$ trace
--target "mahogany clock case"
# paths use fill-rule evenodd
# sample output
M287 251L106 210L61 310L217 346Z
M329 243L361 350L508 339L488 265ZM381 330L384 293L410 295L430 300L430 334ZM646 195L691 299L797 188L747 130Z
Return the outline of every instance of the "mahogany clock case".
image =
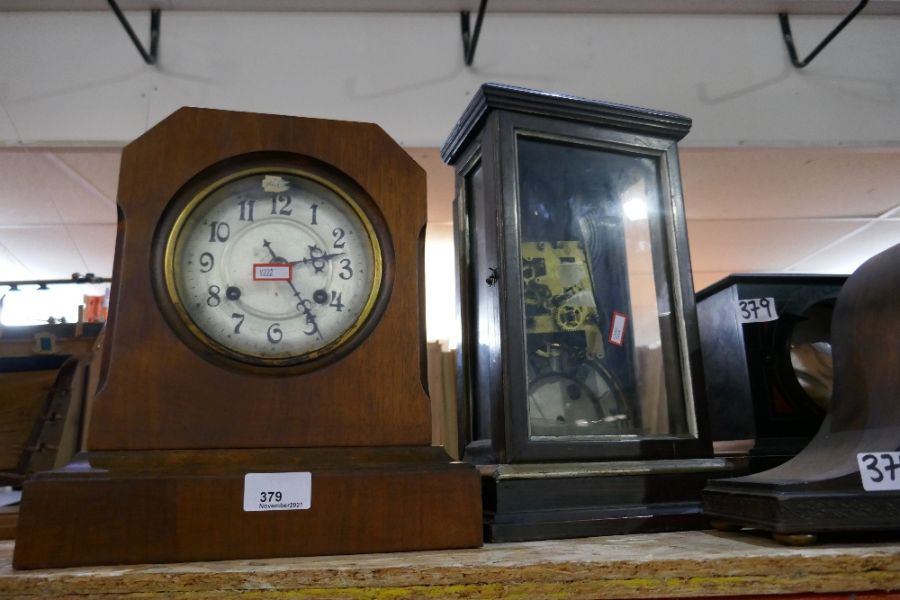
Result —
M111 301L104 348L103 382L91 409L86 452L65 468L42 473L25 485L14 562L15 568L42 568L102 564L206 560L471 547L482 544L481 511L477 471L470 465L451 461L441 448L431 448L430 404L425 386L423 250L426 213L424 172L404 150L373 124L183 107L124 148L119 187L119 222ZM233 170L270 164L310 170L350 190L373 224L386 260L381 292L372 315L339 354L302 365L250 366L211 354L182 329L161 286L160 244L183 202L196 188ZM290 472L311 473L311 500L308 510L245 511L245 474Z
M766 274L734 274L696 293L697 307L711 429L714 443L753 440L749 453L748 469L756 472L777 466L801 450L818 430L826 411L831 389L831 320L837 295L848 276L842 275ZM742 323L738 317L739 301L774 298L777 320Z
M421 244L425 218L425 179L420 167L376 125L201 109L181 109L124 149L120 179L119 200L121 216L109 321L105 384L95 399L88 446L92 450L426 445L430 442L429 410L423 384ZM381 318L371 319L354 352L301 375L280 369L287 377L263 377L210 358L187 344L166 319L169 305L158 291L160 263L149 252L157 247L164 213L188 186L211 180L221 172L272 158L272 154L305 157L305 164L326 165L363 190L378 210L373 222L382 222L383 247L389 248Z

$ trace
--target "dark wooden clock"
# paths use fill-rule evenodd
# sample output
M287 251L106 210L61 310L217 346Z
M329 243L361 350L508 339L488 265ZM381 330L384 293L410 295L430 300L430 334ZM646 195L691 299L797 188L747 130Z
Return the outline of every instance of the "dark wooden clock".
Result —
M451 462L442 449L430 447L429 404L424 384L422 234L425 223L425 176L415 162L377 126L370 124L182 108L124 149L119 189L120 218L102 386L92 406L87 452L68 467L39 476L25 487L14 565L18 568L223 559L478 546L481 540L479 479L473 466Z
M707 421L676 144L689 131L691 120L680 115L495 84L486 84L476 93L442 149L442 157L457 170L457 194L455 219L460 277L460 305L463 328L459 390L460 432L466 459L478 465L483 477L486 533L492 541L514 541L698 527L704 525L699 494L708 477L729 475L732 463L713 457Z
M900 361L900 243L867 260L847 279L838 295L831 323L834 364L834 390L822 425L807 446L794 458L775 468L739 478L711 481L703 491L704 509L716 528L728 530L748 527L772 532L777 541L800 546L815 543L818 534L878 532L896 536L900 529L900 372L897 367Z
M754 273L732 275L696 293L697 309L712 437L718 452L737 454L743 445L750 472L763 471L781 464L802 450L819 428L826 412L831 393L832 375L831 337L830 325L836 298L847 275Z

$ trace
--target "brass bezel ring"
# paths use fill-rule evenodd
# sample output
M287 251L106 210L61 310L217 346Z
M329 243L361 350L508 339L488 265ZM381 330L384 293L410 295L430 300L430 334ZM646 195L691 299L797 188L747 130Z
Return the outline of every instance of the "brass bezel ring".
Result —
M331 180L309 170L280 165L270 165L243 169L219 178L196 193L180 211L166 238L163 261L165 289L172 306L184 325L196 339L219 354L244 363L266 367L280 367L304 364L329 354L340 348L362 328L373 311L383 285L384 259L382 248L372 221L351 194ZM274 175L285 174L309 180L328 189L349 206L362 223L372 250L373 262L373 273L372 285L365 303L353 324L333 340L321 347L310 351L286 357L273 358L234 350L207 335L194 321L186 310L179 294L176 274L179 243L183 229L196 209L217 190L237 180L260 174Z

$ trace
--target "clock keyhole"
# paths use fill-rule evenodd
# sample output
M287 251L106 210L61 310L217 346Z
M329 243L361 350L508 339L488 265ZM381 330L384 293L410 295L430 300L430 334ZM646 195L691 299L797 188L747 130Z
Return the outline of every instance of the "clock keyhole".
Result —
M485 282L489 287L493 287L497 283L499 279L499 274L498 276L497 268L490 268L489 266L490 275L486 278Z

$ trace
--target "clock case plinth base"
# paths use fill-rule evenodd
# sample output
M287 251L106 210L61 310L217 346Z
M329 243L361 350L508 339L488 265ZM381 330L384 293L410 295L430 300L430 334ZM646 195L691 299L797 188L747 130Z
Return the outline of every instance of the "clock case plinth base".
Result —
M704 510L709 519L721 522L719 526L748 527L778 534L804 534L900 531L900 492L881 492L859 493L859 474L830 481L788 485L760 482L742 482L739 478L723 482L711 482L703 492Z
M696 529L706 528L707 521L703 514L700 493L708 480L732 475L737 465L726 459L694 459L690 460L623 461L600 463L531 464L509 464L481 466L485 530L485 540L495 542L507 542Z
M717 521L720 528L733 528L748 527L778 534L808 534L900 531L900 492L892 491L860 493L860 478L858 473L840 478L816 482L743 481L745 478L710 483L703 492L704 509L709 519Z
M478 547L482 543L481 508L478 499L479 476L473 466L451 461L441 448L419 447L337 448L305 449L95 452L77 456L76 461L61 469L42 473L26 484L13 567L24 569L96 565L199 561ZM308 472L312 472L312 498L309 510L250 512L243 511L244 475L249 472Z

